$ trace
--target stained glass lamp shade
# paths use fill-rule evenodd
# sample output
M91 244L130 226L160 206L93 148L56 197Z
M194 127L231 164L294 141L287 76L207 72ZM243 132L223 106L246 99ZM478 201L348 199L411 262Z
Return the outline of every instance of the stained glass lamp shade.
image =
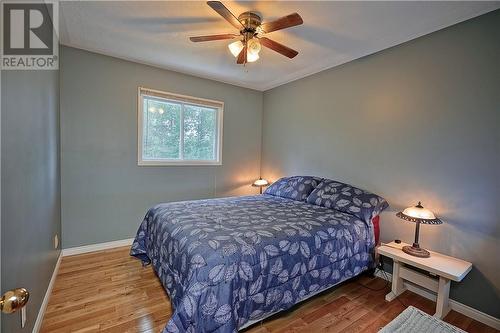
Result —
M261 194L262 194L262 190L264 186L265 187L269 185L269 183L266 179L262 179L261 177L253 183L252 186L257 187L259 187L260 193Z
M427 224L442 224L442 221L435 216L433 212L423 207L419 201L416 206L407 208L402 211L395 214L400 218L407 221L416 223L415 238L414 242L412 246L404 246L403 251L408 254L411 255L424 258L430 257L430 253L424 249L419 247L419 233L420 223Z

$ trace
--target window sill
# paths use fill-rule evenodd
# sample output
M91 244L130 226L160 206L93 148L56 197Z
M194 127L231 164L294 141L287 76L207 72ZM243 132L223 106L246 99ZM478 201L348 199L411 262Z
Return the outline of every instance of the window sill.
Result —
M140 160L142 161L138 161L138 166L221 166L223 162L219 161L170 161L150 160Z

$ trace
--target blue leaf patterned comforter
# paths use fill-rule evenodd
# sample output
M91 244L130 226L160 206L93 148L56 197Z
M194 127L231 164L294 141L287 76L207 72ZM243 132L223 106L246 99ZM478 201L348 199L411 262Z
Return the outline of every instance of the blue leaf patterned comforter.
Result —
M140 227L131 250L131 255L139 258L146 264L151 263L171 299L174 312L163 332L235 332L248 322L258 320L272 313L289 308L300 301L329 287L358 274L371 266L374 241L372 226L349 214L294 200L267 195L258 195L160 204L150 209Z

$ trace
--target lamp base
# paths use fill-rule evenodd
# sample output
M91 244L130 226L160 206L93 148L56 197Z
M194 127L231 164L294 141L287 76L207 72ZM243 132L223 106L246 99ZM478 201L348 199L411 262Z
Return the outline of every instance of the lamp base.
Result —
M427 258L430 257L430 253L426 250L421 248L417 246L418 247L412 246L405 246L402 248L403 252L404 252L410 255L423 258Z

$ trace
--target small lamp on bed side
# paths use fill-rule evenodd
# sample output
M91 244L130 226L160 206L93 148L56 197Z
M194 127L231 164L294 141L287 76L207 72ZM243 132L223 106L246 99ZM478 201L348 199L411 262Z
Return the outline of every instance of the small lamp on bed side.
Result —
M416 206L407 208L402 211L395 214L400 218L404 220L416 223L415 238L414 242L412 246L404 246L402 250L406 253L413 256L425 258L430 257L430 254L427 250L420 248L418 241L419 241L419 233L420 223L427 224L442 224L442 221L440 219L436 218L433 212L423 207L419 201Z
M266 179L262 179L261 177L253 183L252 186L257 187L259 187L260 194L262 194L263 190L263 187L265 187L269 185L269 183Z

